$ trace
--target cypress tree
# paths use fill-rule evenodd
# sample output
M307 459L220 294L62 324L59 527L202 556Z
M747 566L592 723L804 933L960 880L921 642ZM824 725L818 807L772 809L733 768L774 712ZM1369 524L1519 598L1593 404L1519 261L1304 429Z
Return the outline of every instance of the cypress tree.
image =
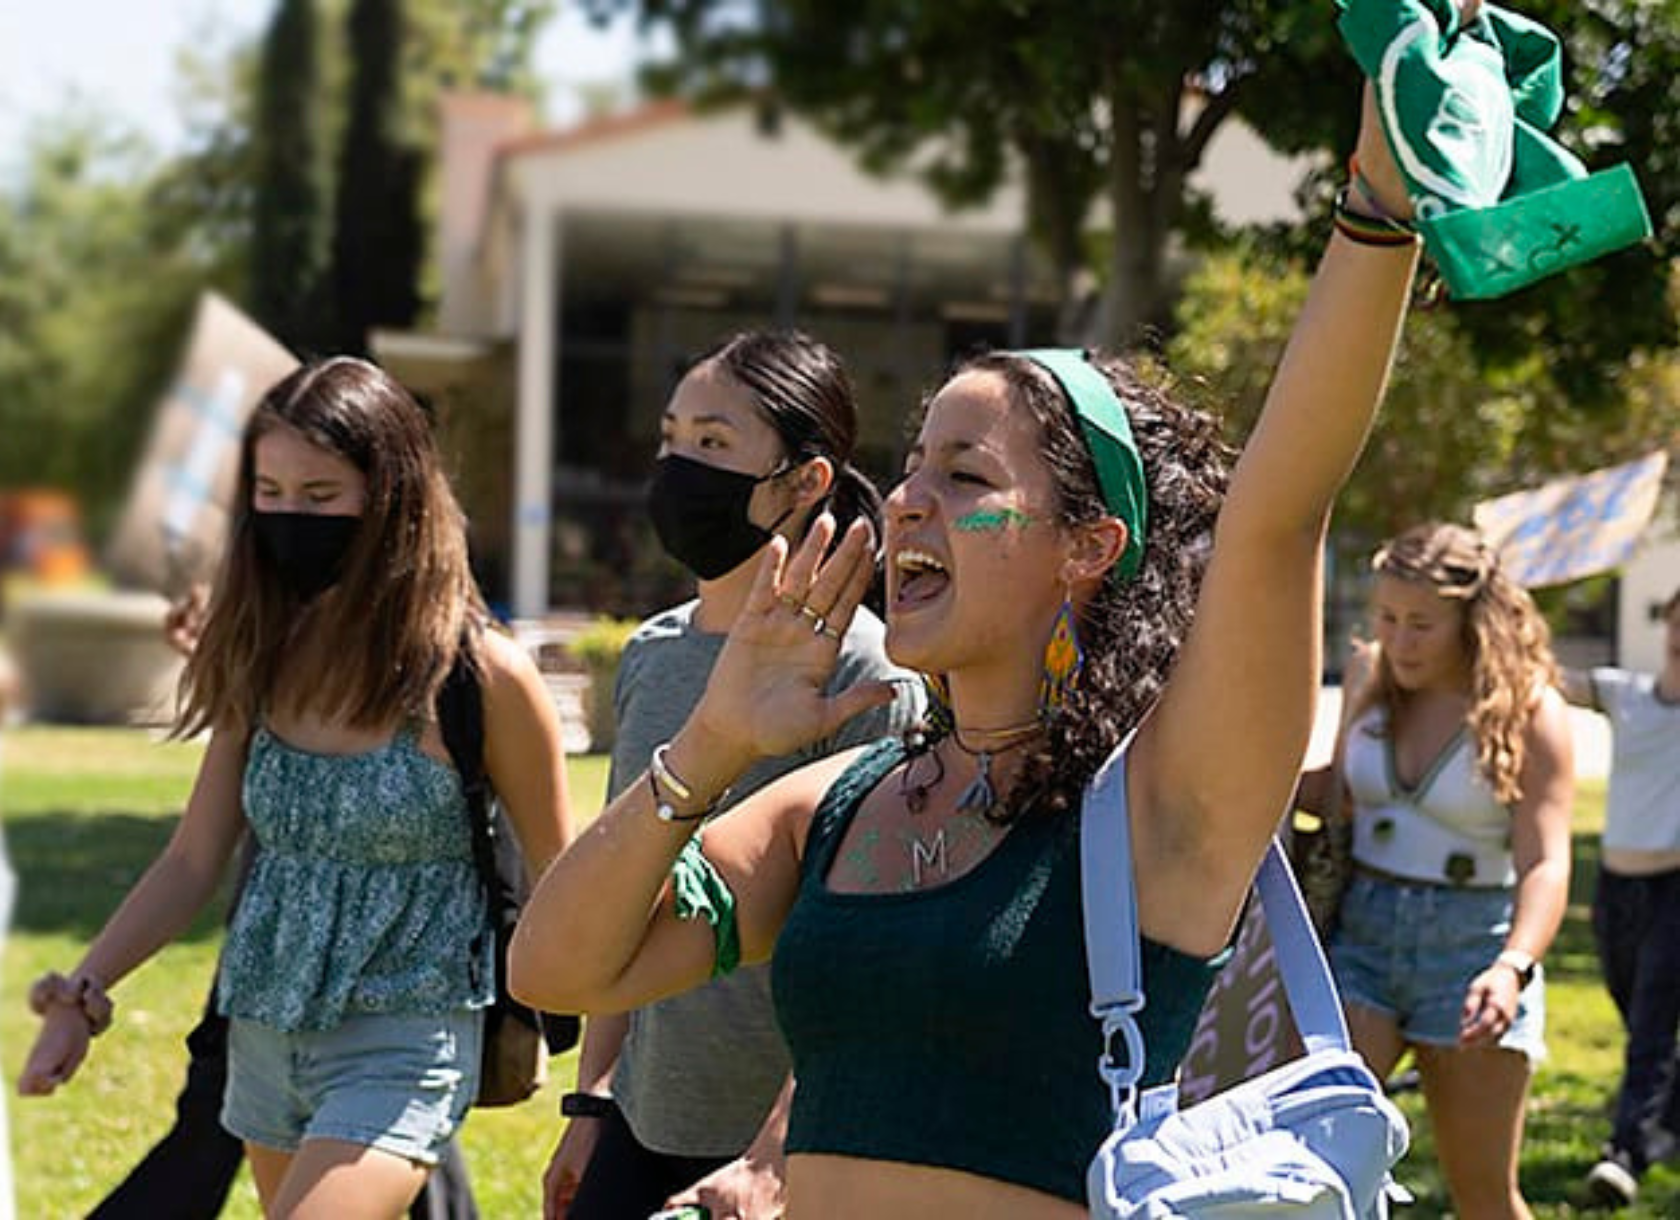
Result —
M320 52L313 0L281 0L262 45L254 137L256 161L251 248L250 308L255 318L285 344L301 352L332 343L331 299L327 282L331 235L329 164L324 151Z
M400 74L405 22L403 0L353 0L348 15L347 40L350 57L350 104L339 167L332 277L338 313L338 346L345 351L365 352L371 327L410 327L419 311L418 279L423 252L418 196L424 157L405 139Z

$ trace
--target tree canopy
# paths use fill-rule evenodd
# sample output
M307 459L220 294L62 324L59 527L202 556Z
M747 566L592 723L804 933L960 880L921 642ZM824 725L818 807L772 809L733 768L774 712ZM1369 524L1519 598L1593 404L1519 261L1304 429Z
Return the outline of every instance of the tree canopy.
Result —
M654 84L701 99L742 98L803 114L875 169L911 169L953 206L976 203L1017 172L1028 197L1028 223L1058 270L1072 306L1093 270L1105 293L1103 311L1067 310L1066 340L1112 344L1158 326L1182 381L1229 402L1239 431L1269 378L1311 250L1321 244L1328 182L1352 137L1354 69L1336 39L1328 5L1276 0L1120 0L579 0L588 12L670 27L679 54L653 70ZM112 115L66 114L33 130L24 172L0 190L0 484L57 481L82 493L96 520L118 497L199 288L218 287L299 347L359 345L368 325L410 324L426 305L422 243L437 95L448 86L536 89L530 53L554 0L278 0L268 41L221 63L189 62L206 113L186 151L164 158L138 144ZM1470 500L1554 473L1631 457L1680 434L1675 220L1680 211L1680 10L1648 0L1522 0L1565 39L1569 102L1559 135L1594 168L1623 160L1635 166L1657 223L1657 240L1493 303L1456 304L1412 322L1388 410L1346 502L1349 517L1385 530L1384 513L1461 515ZM1189 182L1215 133L1239 116L1282 152L1320 151L1327 173L1305 191L1308 221L1231 247ZM383 305L317 338L344 295L329 289L350 270ZM1167 254L1181 242L1210 255L1186 286L1170 278ZM375 259L377 242L395 236L408 253Z
M1568 93L1557 136L1594 169L1625 161L1634 168L1650 207L1655 233L1652 242L1545 281L1506 300L1459 308L1482 361L1494 365L1520 363L1535 349L1545 350L1559 396L1548 408L1557 411L1586 411L1606 432L1617 432L1628 422L1620 374L1630 359L1680 343L1680 296L1673 291L1672 270L1680 244L1680 7L1642 0L1523 0L1521 10L1549 24L1564 40Z
M1170 316L1169 243L1204 217L1189 183L1215 133L1231 115L1287 110L1272 123L1276 140L1300 148L1318 128L1302 116L1339 115L1344 142L1352 143L1356 75L1345 57L1327 54L1336 35L1318 7L1282 0L1103 0L758 0L586 0L585 7L600 16L633 11L645 25L666 25L675 33L679 56L649 73L654 86L710 99L753 92L767 105L787 105L857 151L867 167L914 169L955 207L986 198L1018 164L1027 193L1030 222L1071 300L1092 252L1086 241L1087 215L1099 205L1098 225L1111 230L1102 303L1086 333L1063 336L1112 345L1132 341Z
M1129 344L1147 327L1170 324L1173 291L1164 258L1175 236L1194 244L1207 235L1208 212L1188 184L1214 133L1238 115L1280 152L1321 152L1330 172L1307 194L1315 212L1328 204L1328 180L1352 143L1357 72L1334 30L1332 6L1279 0L1175 0L1174 4L1046 0L583 0L598 17L626 13L674 32L678 56L648 73L653 86L703 99L749 96L802 113L877 169L912 169L955 206L988 197L1014 168L1027 190L1030 223L1071 297L1083 268L1100 272L1106 306L1087 330L1064 329L1064 340ZM1674 345L1680 333L1667 279L1680 209L1680 9L1646 0L1524 0L1523 9L1551 25L1565 41L1568 103L1559 135L1594 168L1626 160L1638 170L1659 228L1658 241L1553 279L1504 301L1455 307L1472 342L1470 357L1496 377L1510 377L1540 345L1550 354L1558 390L1579 409L1615 413L1616 370L1635 351ZM1092 242L1089 228L1107 230L1107 241Z
M1337 529L1373 541L1424 519L1467 520L1479 500L1534 486L1561 474L1578 473L1639 457L1680 437L1680 352L1659 348L1638 350L1614 376L1611 411L1571 410L1543 348L1490 371L1475 361L1476 328L1457 306L1414 311L1407 323L1387 396L1366 451L1337 504ZM1224 417L1234 440L1247 433L1258 412L1308 285L1307 261L1247 243L1205 259L1186 284L1175 335L1166 352L1176 390Z
M74 491L97 527L127 488L132 462L150 423L150 406L164 383L200 288L238 281L236 263L221 238L237 224L222 208L245 200L227 189L228 150L215 144L178 163L161 166L144 143L90 113L69 114L32 131L21 182L0 190L0 438L0 486L56 485Z
M93 108L73 109L31 127L20 170L0 187L0 486L56 485L77 495L97 537L119 505L200 292L212 287L245 307L287 343L306 352L360 346L367 325L412 322L423 301L422 224L438 97L449 87L537 88L530 61L537 34L554 8L552 0L385 0L377 7L401 13L393 43L373 38L363 51L392 102L367 105L373 128L390 136L405 195L393 202L383 177L346 199L334 152L348 129L350 0L275 0L274 17L260 46L186 49L180 64L191 128L185 149L165 156L129 129L120 116ZM364 261L370 237L346 236L339 256L383 280L377 300L398 302L398 309L368 314L347 338L331 287L335 196L347 214L387 226L400 203L414 218L404 236L415 256Z

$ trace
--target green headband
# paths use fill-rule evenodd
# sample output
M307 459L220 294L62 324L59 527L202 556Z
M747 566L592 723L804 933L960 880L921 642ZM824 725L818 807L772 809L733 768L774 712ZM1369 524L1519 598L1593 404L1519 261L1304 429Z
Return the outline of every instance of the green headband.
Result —
M1054 378L1073 407L1092 458L1105 504L1127 527L1127 546L1115 570L1123 581L1133 578L1142 563L1146 530L1148 498L1141 459L1124 405L1106 376L1091 364L1079 348L1040 348L1005 353L1035 362Z

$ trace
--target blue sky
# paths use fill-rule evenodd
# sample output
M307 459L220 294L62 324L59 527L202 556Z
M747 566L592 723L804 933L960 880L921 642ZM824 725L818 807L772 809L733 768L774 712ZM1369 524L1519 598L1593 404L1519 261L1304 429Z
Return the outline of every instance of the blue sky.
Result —
M29 121L65 105L76 94L129 119L166 149L181 139L181 127L174 96L178 52L186 44L217 53L258 37L271 15L275 0L0 0L0 167L11 161ZM576 86L627 75L635 53L635 35L625 26L597 32L565 0L539 47L538 62L550 84L550 119L559 122L576 116Z

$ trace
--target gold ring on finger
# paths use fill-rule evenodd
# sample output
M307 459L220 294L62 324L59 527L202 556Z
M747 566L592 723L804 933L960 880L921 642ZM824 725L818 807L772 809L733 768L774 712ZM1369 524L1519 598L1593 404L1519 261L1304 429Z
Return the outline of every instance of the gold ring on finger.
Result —
M807 603L801 602L799 606L799 612L815 624L813 631L820 631L825 620L824 616Z
M784 592L777 595L775 599L789 611L800 612L805 608L803 602L792 594Z

